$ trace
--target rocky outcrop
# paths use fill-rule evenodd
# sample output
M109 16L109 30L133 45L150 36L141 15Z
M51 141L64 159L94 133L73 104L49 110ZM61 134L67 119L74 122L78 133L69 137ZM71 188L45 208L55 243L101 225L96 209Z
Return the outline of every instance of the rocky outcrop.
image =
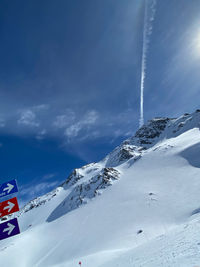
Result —
M97 175L93 177L87 181L77 185L73 188L71 192L66 198L51 214L47 220L49 222L53 221L67 213L75 209L88 202L88 200L95 198L98 195L109 186L111 186L114 181L119 179L120 175L119 171L113 168L103 168L98 175Z

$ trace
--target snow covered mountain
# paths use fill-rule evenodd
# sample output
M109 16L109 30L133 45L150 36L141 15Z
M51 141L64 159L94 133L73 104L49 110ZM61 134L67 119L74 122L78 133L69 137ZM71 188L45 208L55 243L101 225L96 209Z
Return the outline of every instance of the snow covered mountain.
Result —
M34 266L43 267L50 266L69 267L78 266L81 259L83 267L96 267L163 266L200 266L200 166L200 109L192 114L185 114L179 118L155 118L138 130L134 136L125 141L101 161L97 163L93 163L74 170L67 180L52 192L31 201L16 214L2 220L6 220L17 215L22 233L15 237L0 242L1 267L30 267Z

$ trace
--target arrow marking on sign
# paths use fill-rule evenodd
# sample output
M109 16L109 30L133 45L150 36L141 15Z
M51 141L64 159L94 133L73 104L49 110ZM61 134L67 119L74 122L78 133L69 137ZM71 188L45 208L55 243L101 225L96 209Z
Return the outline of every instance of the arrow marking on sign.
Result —
M14 187L14 185L13 185L9 183L8 183L6 188L3 189L3 191L7 191L8 195Z
M7 224L8 228L4 229L3 232L8 232L8 235L10 235L14 229L15 227L16 226L9 223Z
M4 207L4 210L8 209L8 213L9 212L14 208L15 204L9 201L8 200L8 204L7 202L8 206Z

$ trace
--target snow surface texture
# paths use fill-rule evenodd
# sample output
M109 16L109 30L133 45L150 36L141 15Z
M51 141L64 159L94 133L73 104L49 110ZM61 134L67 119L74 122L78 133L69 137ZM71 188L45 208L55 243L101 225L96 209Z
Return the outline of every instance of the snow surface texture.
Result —
M134 136L124 142L100 162L90 164L75 170L62 185L46 195L31 201L18 213L2 220L18 217L22 233L15 237L0 242L0 249L1 267L30 267L34 266L41 267L51 266L58 267L68 267L79 266L78 262L82 260L82 266L91 267L130 267L151 266L190 267L200 266L200 151L200 111L190 114L186 114L177 119L157 118L150 121L136 132Z

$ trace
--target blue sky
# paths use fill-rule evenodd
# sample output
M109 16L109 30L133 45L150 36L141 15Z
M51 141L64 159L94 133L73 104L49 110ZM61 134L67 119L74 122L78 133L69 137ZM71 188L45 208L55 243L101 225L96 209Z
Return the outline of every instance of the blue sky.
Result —
M123 0L61 0L57 1L49 0L10 1L2 0L0 12L0 56L1 60L0 73L0 183L10 178L17 178L20 186L20 197L23 202L50 190L63 181L75 167L79 167L89 162L99 160L123 140L132 135L138 127L140 98L140 85L143 25L144 15L144 1ZM144 99L144 109L145 121L156 116L176 117L186 112L192 112L199 107L200 78L199 74L200 60L200 2L196 0L191 1L185 0L157 0L155 19L147 56L147 66Z

